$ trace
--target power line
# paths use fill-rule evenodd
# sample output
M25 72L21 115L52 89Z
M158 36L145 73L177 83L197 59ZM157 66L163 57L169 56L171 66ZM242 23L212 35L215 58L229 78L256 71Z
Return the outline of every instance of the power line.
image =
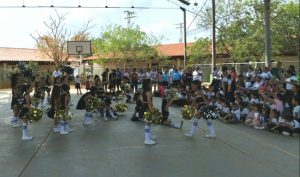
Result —
M195 20L199 15L199 14L205 5L206 5L207 1L208 0L206 0L202 6L197 13L197 14L193 19L192 21L187 28L187 30L188 30Z
M155 7L137 6L81 6L83 5L77 6L57 6L53 5L47 6L27 6L24 4L20 6L0 6L0 9L7 9L22 8L26 9L26 8L30 9L31 8L55 8L68 9L81 8L94 9L92 8L99 9L109 8L122 9L160 9L173 10L177 10L180 8L170 7Z

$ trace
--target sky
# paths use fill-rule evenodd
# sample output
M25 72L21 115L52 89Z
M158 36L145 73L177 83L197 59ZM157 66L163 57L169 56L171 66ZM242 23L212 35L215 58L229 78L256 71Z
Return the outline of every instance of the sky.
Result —
M22 6L24 1L24 6L49 6L52 4L55 6L69 6L76 7L80 4L82 6L103 7L106 5L110 7L131 7L132 5L136 7L160 7L173 8L171 9L141 9L93 8L57 8L58 14L67 14L65 22L67 31L74 32L78 30L90 19L95 26L89 31L93 37L100 37L101 31L110 25L117 24L126 27L127 23L125 12L127 10L134 11L136 17L131 20L135 25L139 25L142 30L148 33L152 33L156 36L165 36L161 42L162 44L175 43L179 42L180 34L180 29L177 29L175 24L182 23L183 21L183 13L177 6L170 2L171 1L180 4L177 0L0 0L0 7L6 6ZM48 21L50 16L55 14L55 8L0 8L0 47L29 48L35 48L35 42L31 35L36 36L37 32L43 34L46 30L45 25L42 23ZM190 0L191 4L187 9L197 12L205 2L205 0ZM202 31L188 36L188 42L193 42L196 38L210 36L210 31ZM187 26L189 26L194 17L194 14L187 12ZM189 30L197 28L195 20L190 27ZM193 6L194 2L198 2L198 6Z

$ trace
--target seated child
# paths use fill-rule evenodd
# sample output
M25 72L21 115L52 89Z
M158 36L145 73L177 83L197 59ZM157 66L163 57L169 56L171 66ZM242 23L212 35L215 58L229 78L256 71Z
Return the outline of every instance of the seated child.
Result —
M261 116L260 117L260 124L253 127L256 129L262 129L260 130L267 128L269 120L270 109L267 107L263 107Z
M225 100L223 99L219 100L221 101L221 108L220 113L221 117L223 117L229 113L230 113L229 103Z
M126 103L131 103L131 101L133 98L133 89L131 89L127 91L126 96Z
M229 123L238 123L240 119L240 113L241 115L240 109L238 105L239 104L233 103L232 105L232 109L230 113L229 113L225 116L222 118L221 119L222 122Z
M244 122L249 114L250 113L250 109L247 107L247 103L243 102L241 103L240 104L240 109L242 110L241 113L240 121Z
M282 116L282 117L279 118L277 126L273 127L272 129L273 131L281 133L285 135L289 135L292 136L294 132L295 133L299 133L300 125L298 121L294 119L293 120L293 115L291 111L285 111Z
M273 128L277 126L278 125L278 121L280 113L275 109L273 109L270 111L268 124L267 128L268 126L268 130L273 131Z
M254 104L252 107L252 109L249 115L245 121L245 124L248 126L252 127L256 126L260 124L260 115L261 117L260 105L258 104Z
M254 93L251 94L250 104L259 104L260 102L259 98L258 100L258 95Z

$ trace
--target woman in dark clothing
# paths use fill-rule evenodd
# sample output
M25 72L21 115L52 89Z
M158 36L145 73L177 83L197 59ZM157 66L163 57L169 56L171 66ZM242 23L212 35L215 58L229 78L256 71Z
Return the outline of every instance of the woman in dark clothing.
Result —
M32 88L31 85L27 85L26 87L25 85L25 91L23 104L21 110L19 114L19 116L22 120L23 121L22 134L22 140L31 140L33 137L29 135L28 128L28 117L27 115L29 111L31 108L31 98L30 93L32 92Z
M143 112L148 112L146 111L153 112L154 110L153 106L152 89L152 84L150 79L144 79L142 85L143 90L142 94ZM150 128L151 130L151 125L148 123L146 123L145 126L145 139L144 143L147 145L151 145L156 144L156 140L155 142L152 138L151 140Z
M22 102L23 104L23 95L22 84L20 81L21 77L19 74L15 74L11 76L11 81L12 95L11 108L13 111L13 116L11 122L13 127L19 127L21 126L19 121L19 117L18 117L21 107Z

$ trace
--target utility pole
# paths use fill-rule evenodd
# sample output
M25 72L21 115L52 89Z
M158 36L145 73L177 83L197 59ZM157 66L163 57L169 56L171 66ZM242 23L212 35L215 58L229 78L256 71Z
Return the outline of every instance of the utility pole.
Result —
M212 18L211 16L212 20L212 71L216 64L216 28L215 13L215 0L212 0Z
M179 23L174 25L178 26L176 28L176 29L180 29L180 36L179 43L182 43L183 41L183 26L184 28L183 23Z
M270 32L271 34L270 27L270 0L264 0L264 16L265 26L264 24L265 30L265 66L269 67L270 66L271 56L271 41Z
M186 66L187 54L187 38L186 23L186 9L182 7L179 8L183 11L184 24L183 22L183 26L184 40L184 67Z
M133 11L124 11L124 12L126 15L127 16L123 19L127 19L127 27L130 28L131 24L131 19L136 17L137 16L132 16L136 13Z

